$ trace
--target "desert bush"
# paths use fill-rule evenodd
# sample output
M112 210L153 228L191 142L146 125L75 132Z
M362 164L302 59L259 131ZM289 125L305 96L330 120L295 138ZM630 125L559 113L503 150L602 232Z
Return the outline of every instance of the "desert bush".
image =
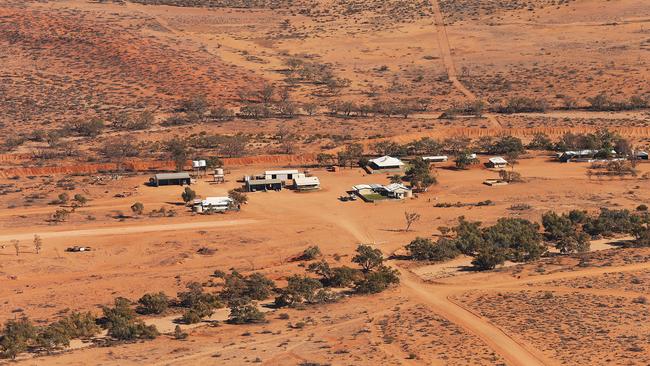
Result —
M377 267L383 264L383 254L379 249L375 249L368 245L360 244L356 250L357 254L352 258L352 262L357 264L361 267L364 272L368 272Z
M17 355L27 350L30 345L32 345L36 335L36 328L27 317L23 317L16 320L8 320L3 327L0 339L0 355L4 358L8 358L15 359Z
M307 261L313 260L317 258L322 255L320 248L316 245L312 246L310 246L303 251L297 258L298 260Z
M148 293L142 296L138 301L139 306L135 309L138 313L147 315L148 314L160 314L164 313L167 309L169 305L169 299L167 295L162 292L157 293Z

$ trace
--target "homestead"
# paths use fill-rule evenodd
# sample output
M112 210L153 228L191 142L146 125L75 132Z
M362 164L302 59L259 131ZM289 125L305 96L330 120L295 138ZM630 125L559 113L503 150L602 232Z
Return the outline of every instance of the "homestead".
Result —
M400 183L393 183L386 186L378 184L363 184L352 186L352 192L356 194L367 202L373 202L388 199L396 199L400 200L405 198L412 197L412 190Z
M320 189L320 181L318 177L305 177L304 175L300 175L294 178L294 188L299 191L311 191Z
M158 186L175 185L191 185L191 178L189 174L182 172L177 173L163 173L155 174L154 177L150 178L150 185L158 187Z
M506 167L508 163L504 158L500 157L493 157L489 159L486 165L490 168L498 168L498 169Z
M392 172L401 172L405 164L399 159L387 155L375 159L369 160L368 167L371 174L377 173Z

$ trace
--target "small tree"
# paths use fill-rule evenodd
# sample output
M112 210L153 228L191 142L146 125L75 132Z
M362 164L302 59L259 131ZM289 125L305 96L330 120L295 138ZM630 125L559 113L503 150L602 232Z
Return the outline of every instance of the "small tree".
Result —
M411 226L416 222L420 220L421 216L419 213L405 211L404 216L405 214L406 225L406 227L405 231L407 232L409 231Z
M20 244L18 240L11 240L11 243L15 250L16 254L16 256L19 256L20 250Z
M75 194L74 198L73 198L76 203L80 206L84 206L87 202L88 201L87 198L80 194Z
M41 252L43 242L40 236L35 234L34 237L33 241L35 252L36 250L36 254L40 254L40 250Z
M58 195L58 203L61 204L65 204L69 201L69 197L68 193L64 192Z
M196 192L189 187L185 187L184 191L182 192L181 196L183 200L186 204L193 201L196 197Z
M357 254L352 258L352 262L359 264L364 272L369 272L374 268L380 266L383 262L383 257L382 253L379 249L375 249L368 245L361 244L356 248Z
M236 324L261 323L265 321L265 315L257 307L255 302L237 302L230 305L229 323Z
M70 212L64 209L60 209L55 211L55 212L52 216L52 220L56 223L64 222L68 219Z
M140 202L136 202L130 207L132 212L135 214L133 215L140 216L144 211L144 205Z
M176 325L174 331L174 339L179 340L184 340L188 337L188 333L182 331L180 325Z
M297 258L300 260L308 261L313 260L320 256L321 256L321 252L320 248L316 245L312 245L314 246L310 246L303 251L303 253Z
M247 203L248 198L246 194L237 189L233 189L228 192L229 199L230 198L233 202L233 206L238 207L239 207L244 204Z

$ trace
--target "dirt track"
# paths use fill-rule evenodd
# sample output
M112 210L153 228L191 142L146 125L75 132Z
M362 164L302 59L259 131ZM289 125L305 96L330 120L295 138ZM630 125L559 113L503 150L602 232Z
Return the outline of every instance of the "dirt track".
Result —
M204 229L254 224L258 222L257 220L245 219L241 220L205 221L171 224L149 225L124 226L120 228L117 224L106 228L82 229L80 230L44 231L39 231L35 233L33 230L28 233L16 233L0 235L0 241L19 240L31 240L36 233L44 239L53 238L97 237L100 236L111 236L154 232Z

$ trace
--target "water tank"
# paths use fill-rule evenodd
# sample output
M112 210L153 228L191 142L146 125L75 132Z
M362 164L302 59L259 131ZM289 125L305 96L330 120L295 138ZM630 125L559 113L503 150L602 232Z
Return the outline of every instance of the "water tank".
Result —
M223 176L224 174L224 170L221 168L216 168L215 171L215 175L219 176Z
M192 161L192 166L193 168L197 168L200 167L200 162L198 161Z
M199 160L198 163L199 163L199 167L206 167L206 165L207 165L205 160Z

